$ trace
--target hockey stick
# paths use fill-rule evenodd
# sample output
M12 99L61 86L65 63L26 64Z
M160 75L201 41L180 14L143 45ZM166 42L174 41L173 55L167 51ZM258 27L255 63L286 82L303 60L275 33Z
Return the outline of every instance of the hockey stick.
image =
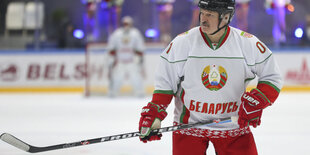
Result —
M34 153L61 149L85 145L97 143L110 141L123 139L135 137L140 136L140 132L130 132L132 133L127 133L109 136L91 139L84 140L76 142L54 145L42 147L33 146L28 144L21 140L8 133L3 133L0 137L0 139L22 150L30 153ZM231 122L236 122L237 118L235 117L219 119L216 120L199 123L189 124L185 124L174 126L170 126L152 130L153 134L156 134L166 132L174 131L178 130L183 129L200 126L209 126L217 124L219 124Z

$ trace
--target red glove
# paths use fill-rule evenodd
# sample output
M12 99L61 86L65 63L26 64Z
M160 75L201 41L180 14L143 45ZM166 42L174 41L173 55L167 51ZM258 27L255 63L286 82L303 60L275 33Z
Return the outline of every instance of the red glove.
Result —
M253 89L249 92L246 92L242 95L241 100L241 104L239 108L239 116L238 123L241 129L247 126L252 125L253 127L257 127L261 122L261 118L263 109L270 105L271 105L271 103L265 95L258 89Z
M140 137L139 137L141 141L145 143L148 141L156 140L160 140L162 135L161 133L152 133L151 131L154 129L160 128L161 126L161 122L167 115L167 113L164 108L163 108L156 104L149 102L147 106L143 107L139 124Z

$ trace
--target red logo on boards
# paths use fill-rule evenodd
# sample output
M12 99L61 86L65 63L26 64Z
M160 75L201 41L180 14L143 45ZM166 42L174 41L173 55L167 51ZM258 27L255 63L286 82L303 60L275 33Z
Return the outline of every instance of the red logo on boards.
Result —
M293 71L292 70L287 72L285 78L287 80L293 81L299 83L306 84L310 83L310 72L308 68L307 61L305 58L302 63L302 65L301 69Z
M7 64L5 65L1 65L0 68L0 76L1 80L6 81L13 81L17 80L18 76L18 67L14 64Z

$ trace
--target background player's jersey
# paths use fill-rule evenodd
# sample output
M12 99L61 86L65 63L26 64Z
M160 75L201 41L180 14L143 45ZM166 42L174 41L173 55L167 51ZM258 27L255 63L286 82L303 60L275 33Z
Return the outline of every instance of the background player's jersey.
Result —
M188 123L201 122L206 120L233 116L237 116L241 96L245 90L248 82L258 76L258 82L263 82L270 85L275 89L279 90L282 86L282 83L277 64L275 62L271 52L265 45L254 36L231 27L227 28L225 33L215 48L208 37L201 31L199 26L176 37L161 55L161 59L155 79L155 90L171 90L175 95L175 113L174 121L178 123ZM228 130L238 128L238 123L226 123L209 127L202 127L215 130Z
M110 38L108 44L108 51L115 51L116 53L116 58L118 62L128 63L133 61L134 59L135 53L136 51L143 52L144 50L144 42L142 36L139 31L135 28L131 28L128 30L123 29L125 28L120 28L113 32L113 33Z

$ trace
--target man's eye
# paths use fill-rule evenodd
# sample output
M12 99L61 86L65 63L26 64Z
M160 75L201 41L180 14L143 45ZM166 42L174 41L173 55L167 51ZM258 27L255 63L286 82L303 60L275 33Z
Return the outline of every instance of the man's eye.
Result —
M212 16L212 14L206 13L202 13L203 16L207 16L208 17Z

